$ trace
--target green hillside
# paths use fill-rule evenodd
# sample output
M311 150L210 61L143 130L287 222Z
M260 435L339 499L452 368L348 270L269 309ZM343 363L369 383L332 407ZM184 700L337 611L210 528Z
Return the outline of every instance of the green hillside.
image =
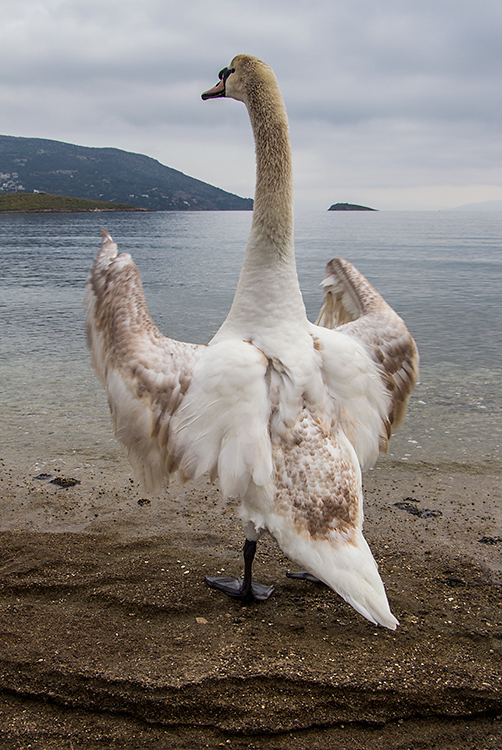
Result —
M0 195L13 192L24 193L40 192L130 205L151 210L251 210L253 199L245 199L188 176L149 157L112 148L90 148L51 140L0 135Z
M101 211L133 211L144 210L129 205L84 199L41 193L18 193L0 195L0 212L78 212Z

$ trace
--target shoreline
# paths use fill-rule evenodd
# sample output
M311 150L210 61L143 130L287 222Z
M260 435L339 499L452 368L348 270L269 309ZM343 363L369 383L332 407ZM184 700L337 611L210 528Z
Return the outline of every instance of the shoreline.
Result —
M29 209L6 209L0 208L0 215L5 214L25 214L70 213L120 213L143 212L152 212L152 209L138 208L135 207L131 208L71 208L65 209L66 208Z
M78 455L44 473L73 477L81 483L64 489L34 477L27 467L17 469L13 450L2 467L1 532L1 628L5 636L0 654L2 690L0 737L8 748L21 739L42 748L98 747L120 736L120 747L214 747L229 740L232 747L281 748L285 731L289 747L344 748L351 742L364 742L364 748L402 747L401 741L426 736L443 747L465 749L466 737L494 749L502 728L502 596L502 542L482 543L481 538L497 539L501 492L498 474L412 466L385 458L365 477L365 535L379 564L393 612L401 622L395 633L370 624L327 587L286 579L285 572L294 568L269 537L259 541L255 577L277 587L269 602L245 607L206 587L203 575L217 571L232 575L240 571L243 536L231 502L225 503L217 486L205 480L181 487L174 481L165 498L143 499L123 457L115 452L98 463ZM27 729L22 717L33 717Z

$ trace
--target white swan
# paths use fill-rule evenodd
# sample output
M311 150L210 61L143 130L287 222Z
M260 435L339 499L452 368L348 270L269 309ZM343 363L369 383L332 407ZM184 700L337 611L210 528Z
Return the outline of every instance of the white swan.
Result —
M243 600L267 598L274 591L251 580L251 568L257 541L265 529L275 538L284 553L337 592L366 618L394 630L396 626L375 562L362 534L363 508L361 470L371 465L386 446L392 429L402 420L417 373L418 357L415 345L403 322L350 263L339 259L330 260L324 281L325 297L318 325L308 322L296 274L293 240L293 202L291 156L286 110L272 69L255 57L240 54L219 75L219 83L201 98L231 97L246 103L256 142L257 178L252 227L233 304L225 322L206 347L166 339L155 326L146 307L139 272L129 255L120 254L106 230L86 292L87 328L94 366L107 391L116 435L125 444L130 461L149 490L162 486L171 472L178 471L183 480L196 479L207 472L213 478L218 476L225 496L241 498L240 515L246 535L244 579L206 579L209 584Z

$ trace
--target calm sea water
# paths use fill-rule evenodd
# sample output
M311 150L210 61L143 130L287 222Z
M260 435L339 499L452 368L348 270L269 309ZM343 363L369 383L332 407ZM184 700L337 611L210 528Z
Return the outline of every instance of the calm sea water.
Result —
M4 447L34 466L49 459L77 453L90 461L97 453L118 452L111 431L106 399L90 365L83 328L83 290L99 241L100 224L105 223L122 251L130 252L141 270L149 308L156 323L165 334L181 340L204 343L216 332L231 305L252 216L247 212L203 213L0 215L0 440ZM315 321L322 301L320 286L327 260L337 255L352 261L405 320L418 345L421 357L421 381L414 394L406 422L391 442L391 455L401 461L440 464L468 464L500 471L501 455L502 247L502 213L403 213L322 213L299 214L296 218L296 246L298 271L309 318Z

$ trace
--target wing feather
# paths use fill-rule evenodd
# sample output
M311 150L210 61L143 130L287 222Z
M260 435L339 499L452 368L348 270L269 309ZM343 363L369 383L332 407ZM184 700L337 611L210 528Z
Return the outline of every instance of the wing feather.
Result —
M102 231L103 242L93 266L85 297L87 337L95 369L107 391L116 436L126 446L129 459L147 489L151 491L158 489L164 484L169 473L177 469L177 461L168 450L172 418L179 408L190 385L194 366L206 347L176 341L162 335L153 322L146 304L140 274L130 255L124 254L117 255L117 246L107 231Z
M325 295L317 326L333 329L361 343L379 368L380 376L390 396L379 449L385 452L390 435L403 421L411 393L418 378L419 357L416 345L403 321L357 269L347 261L335 257L327 264L325 277L322 283Z

